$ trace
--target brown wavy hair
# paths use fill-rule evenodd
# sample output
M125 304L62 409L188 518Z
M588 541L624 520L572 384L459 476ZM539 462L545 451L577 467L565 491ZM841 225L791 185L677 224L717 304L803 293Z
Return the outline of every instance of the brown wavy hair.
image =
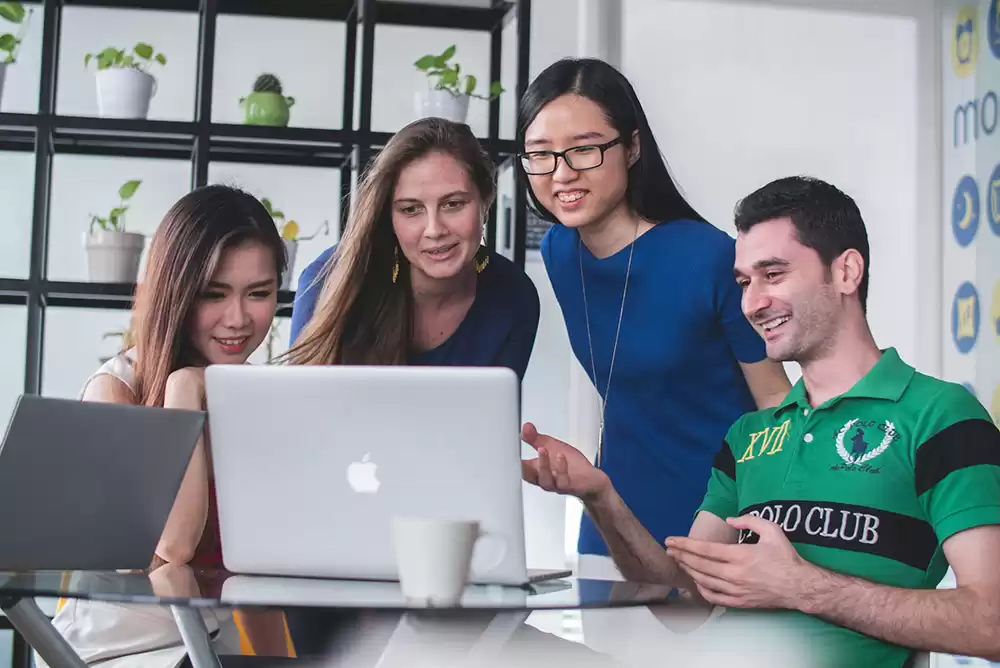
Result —
M140 405L162 406L168 377L173 371L189 366L203 366L205 361L190 343L189 328L193 306L214 273L224 251L250 240L257 240L273 252L277 274L276 290L287 265L285 246L271 216L257 199L239 189L223 185L209 185L194 190L177 201L165 215L151 241L143 279L137 287L128 340L136 349L134 392Z
M304 327L296 342L281 358L282 362L309 365L352 364L392 365L405 363L412 339L413 301L407 261L402 253L397 254L400 268L396 284L391 281L398 243L392 226L391 203L400 172L413 161L433 152L447 153L463 164L478 192L484 218L496 194L494 165L468 126L437 118L426 118L409 124L393 136L372 163L359 186L355 205L350 214L344 236L320 274L325 279L312 317Z

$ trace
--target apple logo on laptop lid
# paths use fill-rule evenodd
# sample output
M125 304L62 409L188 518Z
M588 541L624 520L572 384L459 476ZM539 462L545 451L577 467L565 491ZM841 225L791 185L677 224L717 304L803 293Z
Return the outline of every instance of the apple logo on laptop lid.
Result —
M347 468L347 479L349 484L353 491L363 494L375 494L378 490L381 484L377 476L377 464L371 460L370 453L365 453L361 461L352 462Z

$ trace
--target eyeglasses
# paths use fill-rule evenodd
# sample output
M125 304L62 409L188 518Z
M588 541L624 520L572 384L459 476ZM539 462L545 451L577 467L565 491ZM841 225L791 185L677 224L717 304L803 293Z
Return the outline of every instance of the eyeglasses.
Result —
M575 171L583 171L596 168L603 164L605 151L621 142L620 136L605 143L601 144L578 146L562 151L540 151L524 152L519 154L521 164L526 174L531 175L542 175L552 173L556 170L560 156L568 166Z

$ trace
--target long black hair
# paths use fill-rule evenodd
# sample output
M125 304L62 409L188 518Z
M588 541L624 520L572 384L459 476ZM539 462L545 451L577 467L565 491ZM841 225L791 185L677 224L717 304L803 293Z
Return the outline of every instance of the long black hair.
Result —
M631 210L651 222L659 223L682 218L704 221L703 217L685 200L670 175L641 105L628 79L614 67L602 60L590 58L566 58L550 65L531 83L521 100L518 115L517 146L523 151L526 130L544 106L563 95L573 94L590 99L602 108L609 122L618 132L625 147L631 147L633 133L637 130L641 157L629 168L626 199ZM518 177L527 191L530 204L539 217L550 222L559 222L555 216L543 207L533 193L523 169L517 169Z

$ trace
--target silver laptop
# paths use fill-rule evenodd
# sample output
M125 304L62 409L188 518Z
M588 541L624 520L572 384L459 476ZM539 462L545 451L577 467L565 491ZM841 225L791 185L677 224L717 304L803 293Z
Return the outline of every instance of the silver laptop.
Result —
M146 569L149 565L204 424L205 414L200 412L22 395L16 404L0 448L0 568L4 570L91 570Z
M225 365L206 369L206 391L224 564L233 573L398 581L390 530L394 514L477 520L490 536L477 544L469 577L472 583L519 585L569 574L549 571L528 573L525 561L519 421L519 382L514 372L503 368L368 366L271 366Z

